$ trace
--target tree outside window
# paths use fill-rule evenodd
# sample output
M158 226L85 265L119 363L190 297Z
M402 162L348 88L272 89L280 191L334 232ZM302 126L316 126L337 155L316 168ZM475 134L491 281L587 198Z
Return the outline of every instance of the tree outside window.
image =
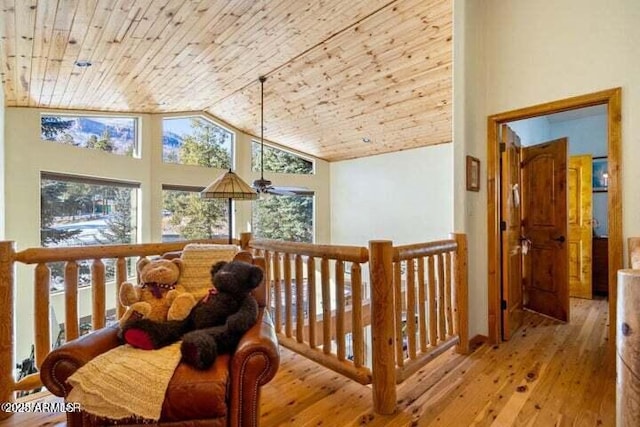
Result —
M86 246L108 244L122 244L135 243L137 239L137 213L137 184L119 183L83 177L43 173L41 179L41 245L45 247ZM63 289L64 263L50 263L52 291ZM90 265L88 261L79 262L79 286L87 286L90 282ZM115 276L114 260L106 260L106 278L111 281Z
M252 222L253 226L253 234L258 238L266 238L297 242L313 242L313 196L295 196L273 195L265 199L253 202Z
M234 133L202 117L180 117L178 118L167 118L163 120L163 159L165 163L174 163L188 165L194 165L214 168L227 169L231 168L232 162L232 152L234 140Z
M202 189L181 189L177 187L164 186L163 191L162 234L162 240L167 241L210 238L224 237L228 236L228 208L226 199L202 199L199 194Z

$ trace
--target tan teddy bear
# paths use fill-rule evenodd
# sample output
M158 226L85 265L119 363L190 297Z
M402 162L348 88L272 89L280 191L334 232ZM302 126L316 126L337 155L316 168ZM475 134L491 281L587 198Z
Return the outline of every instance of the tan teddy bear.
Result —
M146 258L142 258L137 265L140 281L140 285L135 285L129 282L124 282L121 286L119 293L119 300L127 309L120 320L120 325L124 325L130 318L147 318L154 321L177 320L184 320L196 304L196 300L194 296L187 292L177 283L183 268L182 260L178 258L172 260L160 259L151 261Z

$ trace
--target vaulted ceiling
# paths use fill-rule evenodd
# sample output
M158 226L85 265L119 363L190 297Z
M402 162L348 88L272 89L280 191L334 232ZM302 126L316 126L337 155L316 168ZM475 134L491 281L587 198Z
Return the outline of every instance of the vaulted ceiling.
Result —
M348 159L447 142L452 140L452 0L443 0L137 0L4 0L0 26L0 73L4 87L6 106L150 113L192 111L205 111L248 133L260 136L260 75L266 75L264 117L266 139L330 161ZM92 65L84 69L75 65L76 61L89 61Z

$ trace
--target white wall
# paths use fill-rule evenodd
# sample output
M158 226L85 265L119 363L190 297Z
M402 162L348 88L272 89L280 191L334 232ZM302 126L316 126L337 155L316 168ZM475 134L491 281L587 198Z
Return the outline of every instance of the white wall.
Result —
M452 143L351 160L330 163L331 192L331 243L368 246L368 240L381 239L391 240L396 244L416 243L446 238L453 230L453 178L452 174L453 154Z
M464 142L454 138L455 144L464 143L467 150L478 153L481 159L486 160L487 140L486 116L529 106L622 86L622 140L623 238L640 234L640 197L640 167L636 164L640 158L640 122L633 117L640 108L640 46L640 3L636 0L613 0L606 2L598 0L519 0L464 0L454 10L454 31L459 24L466 27L464 55L454 58L454 70L459 67L467 86L476 85L481 90L467 91L459 97L454 97L454 129L461 125L466 129ZM470 253L470 277L476 282L473 286L487 294L487 250L485 242L482 249ZM475 301L471 292L470 334L488 333L486 300ZM467 222L470 240L481 242L487 241L486 198L485 192L476 216L479 220ZM456 187L456 210L465 208L465 203L457 200L475 198ZM455 115L460 110L468 115L461 120ZM468 104L478 107L470 111ZM486 168L481 172L486 180Z
M454 213L454 230L467 233L469 257L469 337L487 333L487 290L486 281L487 259L479 254L487 253L486 236L473 230L486 229L487 220L486 213L486 148L480 142L486 138L486 116L477 112L486 110L486 91L484 87L486 76L486 66L484 59L485 40L483 15L484 7L482 1L454 1L453 38L454 42L453 69L454 88L453 95L453 120L455 180ZM465 155L473 155L481 160L480 172L481 178L480 192L470 192L466 190L465 174L466 166Z
M40 115L43 110L28 108L6 108L5 113L0 115L8 125L5 130L5 161L1 163L6 177L6 208L1 212L6 226L5 239L15 241L18 250L40 246L40 171L64 173L140 183L139 216L139 242L157 242L161 240L162 183L189 186L205 186L225 171L194 166L186 166L162 163L162 115L140 115L141 158L137 159L41 140L40 133ZM316 174L308 176L266 173L265 177L280 185L304 186L315 191L316 227L316 241L326 244L329 240L329 165L321 160L315 160ZM16 335L17 361L27 357L33 338L33 275L32 268L19 265L16 274ZM236 172L247 182L251 182L260 175L250 171L251 147L251 136L236 132ZM236 207L235 236L241 231L250 231L251 202L237 202ZM81 316L90 313L90 289L84 288L79 291L79 308ZM50 297L59 321L64 318L63 297L59 294ZM113 307L115 291L107 290L107 307ZM96 114L75 111L70 114Z

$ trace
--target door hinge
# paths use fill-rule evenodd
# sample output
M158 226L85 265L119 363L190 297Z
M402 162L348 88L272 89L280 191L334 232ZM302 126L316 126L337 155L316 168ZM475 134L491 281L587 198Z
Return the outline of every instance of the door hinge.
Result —
M506 143L502 143L504 142L500 143L499 144L499 149L501 153L506 151Z
M502 310L506 310L507 308L507 301L505 300L501 300L501 308Z
M507 227L507 225L506 221L500 221L500 230L502 231L506 231Z

